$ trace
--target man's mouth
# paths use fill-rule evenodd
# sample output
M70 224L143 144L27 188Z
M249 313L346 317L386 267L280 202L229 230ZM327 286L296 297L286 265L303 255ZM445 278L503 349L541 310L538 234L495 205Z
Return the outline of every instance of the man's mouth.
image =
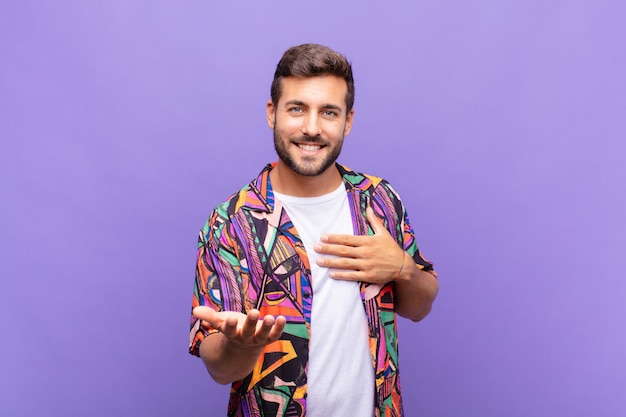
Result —
M301 149L307 151L316 151L321 149L323 147L320 145L302 144L295 144Z

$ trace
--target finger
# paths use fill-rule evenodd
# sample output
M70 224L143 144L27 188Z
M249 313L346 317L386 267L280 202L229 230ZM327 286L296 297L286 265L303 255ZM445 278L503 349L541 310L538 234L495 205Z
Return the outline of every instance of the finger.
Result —
M198 306L193 309L193 316L201 320L207 321L212 327L218 328L223 324L223 320L219 316L215 310L207 306Z
M225 317L225 318L221 327L219 327L220 332L229 339L236 338L238 334L239 320L235 315L229 315Z
M329 274L331 278L338 280L353 281L364 281L363 275L365 274L361 271L355 270L332 270Z
M279 316L275 318L275 322L271 329L269 334L268 337L267 337L269 341L273 341L279 338L281 335L286 325L286 318L283 316Z
M346 257L317 257L316 260L317 265L327 268L349 270L355 270L361 268L362 262L359 258L353 257Z
M274 317L270 315L266 316L262 320L257 323L257 327L256 332L254 335L254 340L260 343L265 343L272 328L275 323Z
M352 246L352 247L361 245L362 237L364 236L360 236L341 234L324 234L320 236L321 242L330 244L348 246Z
M341 245L329 244L314 244L314 250L318 253L323 254L330 255L343 258L354 258L359 257L359 247Z
M368 206L366 210L366 216L368 221L372 227L373 230L375 234L377 234L381 233L386 230L383 223L380 218L377 217L374 212L370 205Z
M242 327L242 336L246 338L250 338L254 337L257 326L257 324L260 314L259 310L252 309L247 314Z

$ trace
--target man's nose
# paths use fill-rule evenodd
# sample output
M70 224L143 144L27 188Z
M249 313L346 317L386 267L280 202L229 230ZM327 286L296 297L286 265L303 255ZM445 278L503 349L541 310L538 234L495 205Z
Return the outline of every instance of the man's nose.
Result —
M308 113L303 121L302 129L302 133L312 137L321 135L321 129L319 117L314 113Z

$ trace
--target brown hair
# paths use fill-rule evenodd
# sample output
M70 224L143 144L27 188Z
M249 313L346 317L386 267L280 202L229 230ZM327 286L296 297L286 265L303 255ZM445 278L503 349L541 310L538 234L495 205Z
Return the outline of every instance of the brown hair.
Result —
M317 44L304 44L292 47L286 50L278 64L276 69L271 87L271 97L272 103L276 106L281 95L281 83L283 78L292 76L301 78L318 76L323 75L334 75L344 79L347 85L347 91L345 99L348 113L352 109L354 102L354 83L352 69L350 62L341 54L325 46Z

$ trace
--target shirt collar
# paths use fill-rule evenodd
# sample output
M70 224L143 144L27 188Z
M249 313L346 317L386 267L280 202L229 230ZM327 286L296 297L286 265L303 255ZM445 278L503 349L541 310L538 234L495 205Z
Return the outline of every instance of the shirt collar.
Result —
M250 183L247 187L243 189L239 196L238 205L247 209L269 213L273 212L275 204L274 195L270 179L270 171L276 166L277 162L273 162L266 165L257 178ZM340 164L335 163L342 177L347 192L362 192L376 185L380 182L379 178L366 175L356 172Z

